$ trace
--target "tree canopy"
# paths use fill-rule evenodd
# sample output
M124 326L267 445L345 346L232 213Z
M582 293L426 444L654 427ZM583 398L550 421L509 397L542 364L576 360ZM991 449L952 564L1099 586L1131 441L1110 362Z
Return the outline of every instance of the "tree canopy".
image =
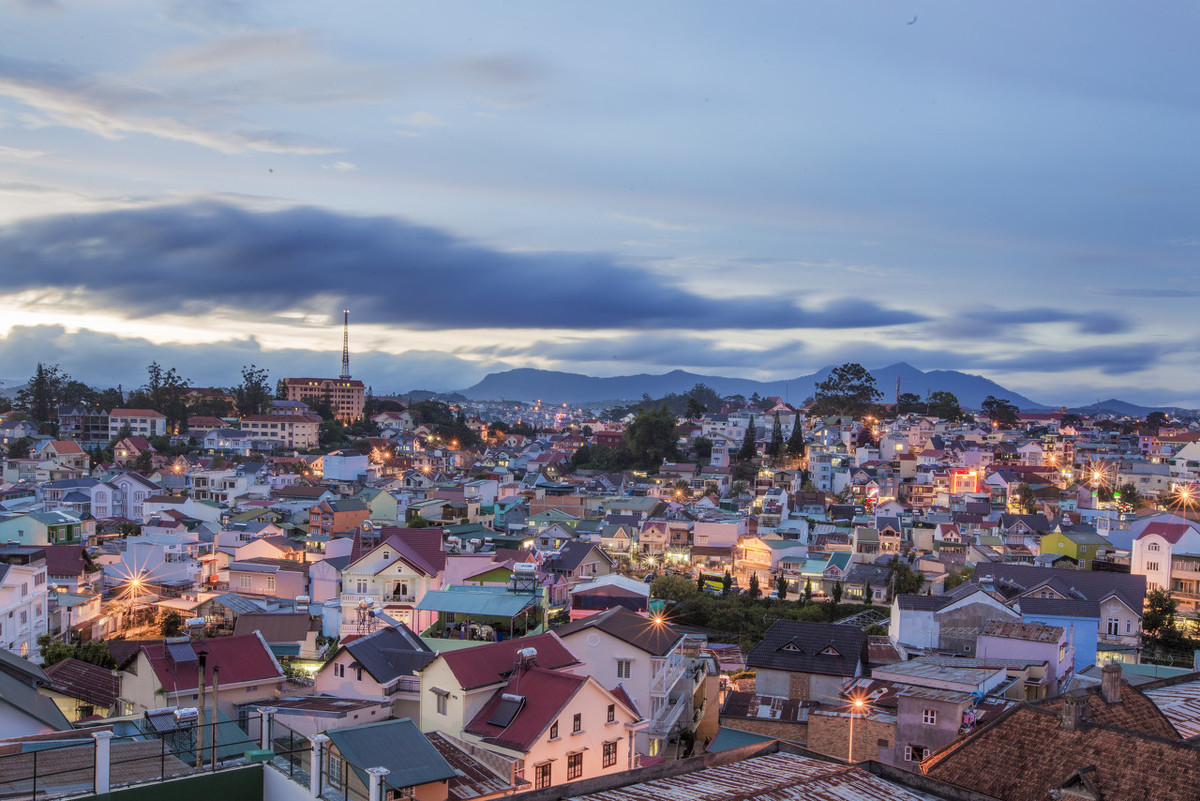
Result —
M990 394L981 404L981 409L989 418L992 422L1000 427L1007 428L1017 424L1019 409L1007 399L998 399Z
M845 363L834 369L827 378L816 386L814 397L813 413L822 416L834 415L860 417L870 414L876 402L882 398L882 394L876 387L874 377L859 363Z
M656 468L666 461L678 459L677 444L677 417L664 404L655 409L644 409L638 412L634 419L627 425L624 434L624 442L631 453L636 466L651 469Z
M239 415L251 415L264 413L272 397L271 386L268 379L268 370L252 365L241 367L242 382L233 389L233 393Z

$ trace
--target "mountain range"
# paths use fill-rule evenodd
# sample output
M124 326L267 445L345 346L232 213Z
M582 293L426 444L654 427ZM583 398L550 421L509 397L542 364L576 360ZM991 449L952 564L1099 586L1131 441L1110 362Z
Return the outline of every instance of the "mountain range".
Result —
M801 404L813 395L817 384L825 380L835 368L829 366L811 374L780 381L760 381L698 374L680 370L658 375L646 374L600 378L573 373L532 369L517 369L490 374L473 386L457 392L471 400L505 399L578 405L622 402L641 400L644 394L657 398L673 393L684 394L701 382L722 396L739 395L749 397L755 393L762 397L777 396L792 404ZM976 410L988 395L1007 400L1024 410L1044 410L1051 407L1025 397L981 376L950 370L923 371L902 362L870 371L886 403L895 400L897 377L902 392L925 397L928 392L945 391L953 393L964 407Z

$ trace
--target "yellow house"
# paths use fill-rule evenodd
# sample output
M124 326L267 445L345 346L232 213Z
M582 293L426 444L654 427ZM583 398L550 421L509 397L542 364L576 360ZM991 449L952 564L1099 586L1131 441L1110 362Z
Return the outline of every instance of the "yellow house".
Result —
M1056 532L1043 535L1040 542L1041 554L1064 555L1074 560L1080 569L1091 569L1091 564L1098 556L1100 551L1111 546L1108 540L1102 536L1092 532L1080 531Z

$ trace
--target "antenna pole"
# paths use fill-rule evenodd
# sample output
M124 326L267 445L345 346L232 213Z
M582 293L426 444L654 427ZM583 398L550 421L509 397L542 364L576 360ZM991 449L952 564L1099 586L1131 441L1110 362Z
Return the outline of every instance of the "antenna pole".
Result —
M348 321L349 311L344 309L344 325L343 342L342 365L340 378L344 380L350 378L348 339Z

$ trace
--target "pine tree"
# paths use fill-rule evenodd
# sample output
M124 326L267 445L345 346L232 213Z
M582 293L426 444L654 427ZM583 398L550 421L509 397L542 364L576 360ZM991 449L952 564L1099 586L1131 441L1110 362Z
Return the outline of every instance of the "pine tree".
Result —
M791 433L786 446L789 456L795 459L803 459L805 452L805 445L803 433L803 427L798 419L794 423Z
M772 430L771 440L768 446L768 455L775 459L780 456L784 446L783 442L782 427L778 410L774 415Z
M776 590L779 600L786 600L788 589L788 582L786 578L783 574L780 574L777 579L776 584Z
M749 422L742 444L737 457L742 460L749 460L753 459L756 453L756 441L757 437L754 417L751 416Z
M748 593L751 598L758 598L761 594L758 577L756 572L753 572L750 577L748 587Z

